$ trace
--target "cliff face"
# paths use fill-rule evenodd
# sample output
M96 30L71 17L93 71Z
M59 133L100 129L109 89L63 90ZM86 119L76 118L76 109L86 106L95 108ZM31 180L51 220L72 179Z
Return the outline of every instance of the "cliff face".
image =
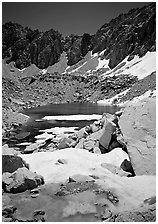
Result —
M128 54L132 56L137 54L142 57L148 51L155 51L156 27L156 5L157 4L153 3L140 9L135 9L131 10L126 14L121 14L116 18L112 20L108 24L104 24L97 32L92 39L92 45L93 53L106 49L104 53L105 58L110 59L109 63L109 67L112 68L122 61Z
M45 68L57 62L63 50L63 47L61 35L59 32L52 29L48 31L43 33L38 31L39 30L34 30L34 31L28 28L23 28L21 25L9 22L9 23L4 24L2 28L3 50L3 58L5 58L8 63L12 61L14 61L17 67L21 69L26 67L30 65L30 64L34 64L40 68Z
M84 36L77 36L71 35L65 38L64 43L64 49L67 53L68 61L68 65L70 66L77 63L79 61L86 55L91 48L91 39L92 37L88 34L86 33L82 35Z
M73 65L82 59L90 49L94 53L99 52L105 49L104 58L109 59L109 67L112 68L122 61L127 55L130 55L129 60L135 55L143 56L148 51L155 51L156 49L155 41L156 37L156 3L152 3L140 9L135 9L131 10L126 14L121 14L116 18L105 24L92 36L86 33L81 36L73 35L63 38L59 32L52 29L46 32L40 32L37 30L32 30L27 27L25 28L18 24L9 22L3 25L2 30L2 37L3 57L8 62L14 61L17 67L21 69L30 65L30 64L34 64L40 68L45 68L58 62L61 54L64 50L67 53L68 65Z

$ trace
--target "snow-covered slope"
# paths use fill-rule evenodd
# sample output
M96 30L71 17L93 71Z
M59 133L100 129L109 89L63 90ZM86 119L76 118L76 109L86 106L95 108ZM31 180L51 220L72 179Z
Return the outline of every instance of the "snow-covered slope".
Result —
M96 53L92 55L92 52L90 52L85 56L86 57L76 64L72 66L69 66L64 72L71 74L76 72L83 75L96 74L97 74L97 72L103 76L105 76L110 75L110 76L122 74L128 74L139 77L138 78L138 79L142 79L153 72L156 71L156 52L148 52L142 57L137 56L139 55L135 55L133 59L129 61L128 58L130 57L128 56L120 63L114 68L110 69L108 65L109 63L109 59L105 59L103 55L103 54L105 50L99 53Z

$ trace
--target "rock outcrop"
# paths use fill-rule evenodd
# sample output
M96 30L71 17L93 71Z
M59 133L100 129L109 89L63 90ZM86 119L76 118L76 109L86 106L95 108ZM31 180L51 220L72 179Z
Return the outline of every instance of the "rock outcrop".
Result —
M12 155L3 155L2 158L2 173L3 173L7 172L12 173L18 169L19 168L25 167L28 168L28 164L26 164L26 163L21 157Z
M156 49L155 41L156 31L156 3L152 3L140 9L139 8L130 10L127 14L121 14L116 18L105 24L92 36L85 32L82 36L72 35L63 38L59 32L52 29L45 32L39 32L39 30L32 30L27 27L25 28L18 24L10 22L3 25L2 30L3 51L2 49L3 57L9 62L14 61L17 67L21 69L30 65L30 64L34 64L40 68L45 68L58 62L60 56L63 51L67 52L68 61L68 65L73 65L82 59L90 49L94 53L105 50L103 58L110 59L109 64L110 68L113 68L127 56L130 55L128 60L131 60L135 54L142 56L148 51L155 51Z
M145 99L133 105L126 107L123 114L120 119L119 123L124 136L124 138L127 144L127 149L132 165L133 168L136 175L155 175L156 173L156 102L155 98L148 98L150 99Z
M52 29L46 32L40 32L37 30L31 30L31 29L27 27L25 28L18 24L10 22L7 23L2 26L3 38L3 58L6 58L7 62L15 61L16 67L22 69L26 67L27 67L31 64L35 64L36 65L40 68L44 68L48 67L48 66L56 63L60 57L60 55L63 51L61 34L59 32Z
M79 61L87 54L90 49L91 45L91 39L92 37L88 34L86 33L82 35L84 36L71 35L65 38L64 45L64 50L66 51L68 59L68 65L70 66L75 64Z
M113 68L120 62L128 55L130 55L129 60L135 55L138 54L142 57L148 51L155 51L155 37L156 31L155 33L156 18L155 9L156 5L151 3L151 4L140 9L139 8L130 10L127 14L121 14L116 18L111 20L110 22L103 25L92 38L92 47L94 53L107 49L104 53L104 58L110 59L109 64L109 68Z
M3 174L2 181L2 185L3 189L5 192L14 193L19 193L24 191L33 189L42 184L44 184L44 180L42 176L38 175L37 174L30 171L26 168L25 167L23 168L18 168L15 172L11 173L6 172L4 173Z

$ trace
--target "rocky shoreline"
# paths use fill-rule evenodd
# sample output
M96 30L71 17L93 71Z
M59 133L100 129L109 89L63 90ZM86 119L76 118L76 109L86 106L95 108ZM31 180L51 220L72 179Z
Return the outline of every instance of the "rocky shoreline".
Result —
M155 97L151 94L150 98L146 98L135 104L127 106L123 111L117 112L113 115L109 114L103 114L102 118L91 125L83 128L77 132L66 137L60 138L56 141L56 135L52 138L40 145L36 143L26 147L23 155L15 148L8 148L6 144L3 147L3 197L3 221L59 221L82 220L118 222L130 220L139 221L155 221L156 215L156 209L155 205L156 199L155 188L154 184L155 178L155 148L154 144L155 140L155 115L153 114L155 110ZM125 185L128 181L130 186L135 185L138 192L145 183L148 189L144 189L144 193L138 193L139 198L135 202L135 190L124 188L125 193L124 197L120 186ZM65 207L61 206L61 220L59 214L54 207L56 203L62 203ZM51 196L54 198L51 206L54 210L55 216L49 214ZM47 154L50 161L53 154L51 165L48 169ZM32 210L25 210L25 206L31 206ZM141 133L139 136L135 131L140 130L141 126ZM20 201L16 196L17 193L21 195ZM128 195L128 190L132 196L129 200ZM128 115L129 124L125 126L127 119ZM45 172L44 169L49 170L54 173ZM47 200L46 206L41 200L42 200ZM37 206L40 200L41 205L40 209ZM95 163L91 161L93 154ZM113 183L117 181L116 188ZM43 168L40 168L40 164L43 164ZM139 137L136 142L136 135ZM89 195L87 199L84 196Z

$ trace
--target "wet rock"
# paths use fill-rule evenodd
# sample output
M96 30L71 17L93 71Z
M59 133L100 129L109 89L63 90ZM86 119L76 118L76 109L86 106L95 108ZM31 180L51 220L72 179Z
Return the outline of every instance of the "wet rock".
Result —
M24 192L24 191L33 189L42 184L44 184L44 180L42 176L38 175L37 174L30 171L27 168L23 167L25 168L20 168L13 173L12 174L7 172L5 173L3 173L2 181L2 185L5 192L14 193Z
M2 155L2 173L7 172L12 173L18 169L19 168L26 167L26 168L30 167L28 165L21 157L12 155Z

